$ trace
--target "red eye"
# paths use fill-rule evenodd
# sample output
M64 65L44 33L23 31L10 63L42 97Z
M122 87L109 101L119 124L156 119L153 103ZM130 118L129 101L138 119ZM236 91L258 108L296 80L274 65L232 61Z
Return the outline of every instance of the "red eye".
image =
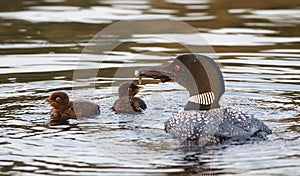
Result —
M176 65L175 68L176 71L179 71L180 70L180 66Z

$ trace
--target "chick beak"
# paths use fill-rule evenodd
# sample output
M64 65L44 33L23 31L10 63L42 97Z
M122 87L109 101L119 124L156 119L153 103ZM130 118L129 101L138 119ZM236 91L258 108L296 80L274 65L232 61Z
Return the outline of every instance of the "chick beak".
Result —
M50 100L49 99L45 100L44 104L45 103L46 104L50 104Z
M138 91L139 92L144 89L144 88L140 86L139 85L137 89Z

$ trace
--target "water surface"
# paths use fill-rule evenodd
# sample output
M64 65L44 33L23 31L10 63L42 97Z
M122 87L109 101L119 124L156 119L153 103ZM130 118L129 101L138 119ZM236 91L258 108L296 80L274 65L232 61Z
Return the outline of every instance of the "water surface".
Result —
M299 175L300 165L300 127L299 123L300 113L300 61L299 38L300 3L293 0L264 1L260 2L194 0L135 1L105 0L76 1L62 0L20 1L0 2L0 143L0 175L206 175ZM144 90L139 95L149 107L144 113L137 115L114 114L110 109L117 96L117 85L124 80L134 80L133 71L138 67L166 64L177 55L192 51L202 52L214 58L221 66L226 82L226 93L223 97L222 104L245 111L266 123L274 132L267 141L254 142L242 145L216 146L201 150L189 150L180 148L178 142L164 132L164 122L174 113L183 109L188 96L184 88L175 83L162 83L149 79L143 80ZM72 120L69 125L48 126L50 107L42 103L52 92L58 90L68 92L72 99L84 99L98 103L101 107L101 115L94 119ZM120 21L130 22L131 29L123 28L113 31L109 35L91 40L95 35ZM192 26L193 30L182 31L175 28L171 29L162 24L161 20L181 21ZM109 47L117 41L121 44L109 51ZM128 35L124 38L114 35L121 32ZM200 34L202 41L197 40ZM142 23L136 23L137 18Z

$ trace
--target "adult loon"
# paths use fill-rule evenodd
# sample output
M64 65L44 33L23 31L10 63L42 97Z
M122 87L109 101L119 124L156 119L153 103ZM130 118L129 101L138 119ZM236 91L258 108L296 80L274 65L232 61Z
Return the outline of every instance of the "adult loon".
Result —
M261 121L243 112L229 108L220 107L219 103L220 97L225 93L225 87L223 77L220 69L214 60L206 56L197 54L184 54L178 56L173 62L167 65L149 67L136 70L134 75L137 77L150 77L155 79L159 79L164 82L173 80L186 88L190 95L183 111L173 114L171 118L166 122L165 127L166 132L170 133L184 141L196 140L198 145L213 144L226 141L236 141L243 142L254 139L265 139L266 135L273 132Z
M144 101L141 99L137 97L133 97L143 88L139 86L138 86L133 82L128 81L120 84L118 91L119 99L115 101L115 102L112 109L118 113L138 113L143 111L141 110L145 110L147 107Z
M53 107L50 112L51 118L55 120L65 120L77 118L82 117L88 117L95 116L100 114L100 107L96 104L91 102L85 101L69 101L69 97L68 96L65 92L58 91L53 93L52 93L49 98L44 103L49 104Z

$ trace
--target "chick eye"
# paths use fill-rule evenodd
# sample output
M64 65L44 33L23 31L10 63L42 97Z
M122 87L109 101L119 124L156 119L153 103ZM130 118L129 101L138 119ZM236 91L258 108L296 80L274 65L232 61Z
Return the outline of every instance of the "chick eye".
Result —
M61 100L60 96L59 98L58 96L55 100L57 101L55 102L60 102Z
M175 68L176 71L179 71L180 70L180 66L176 65Z

